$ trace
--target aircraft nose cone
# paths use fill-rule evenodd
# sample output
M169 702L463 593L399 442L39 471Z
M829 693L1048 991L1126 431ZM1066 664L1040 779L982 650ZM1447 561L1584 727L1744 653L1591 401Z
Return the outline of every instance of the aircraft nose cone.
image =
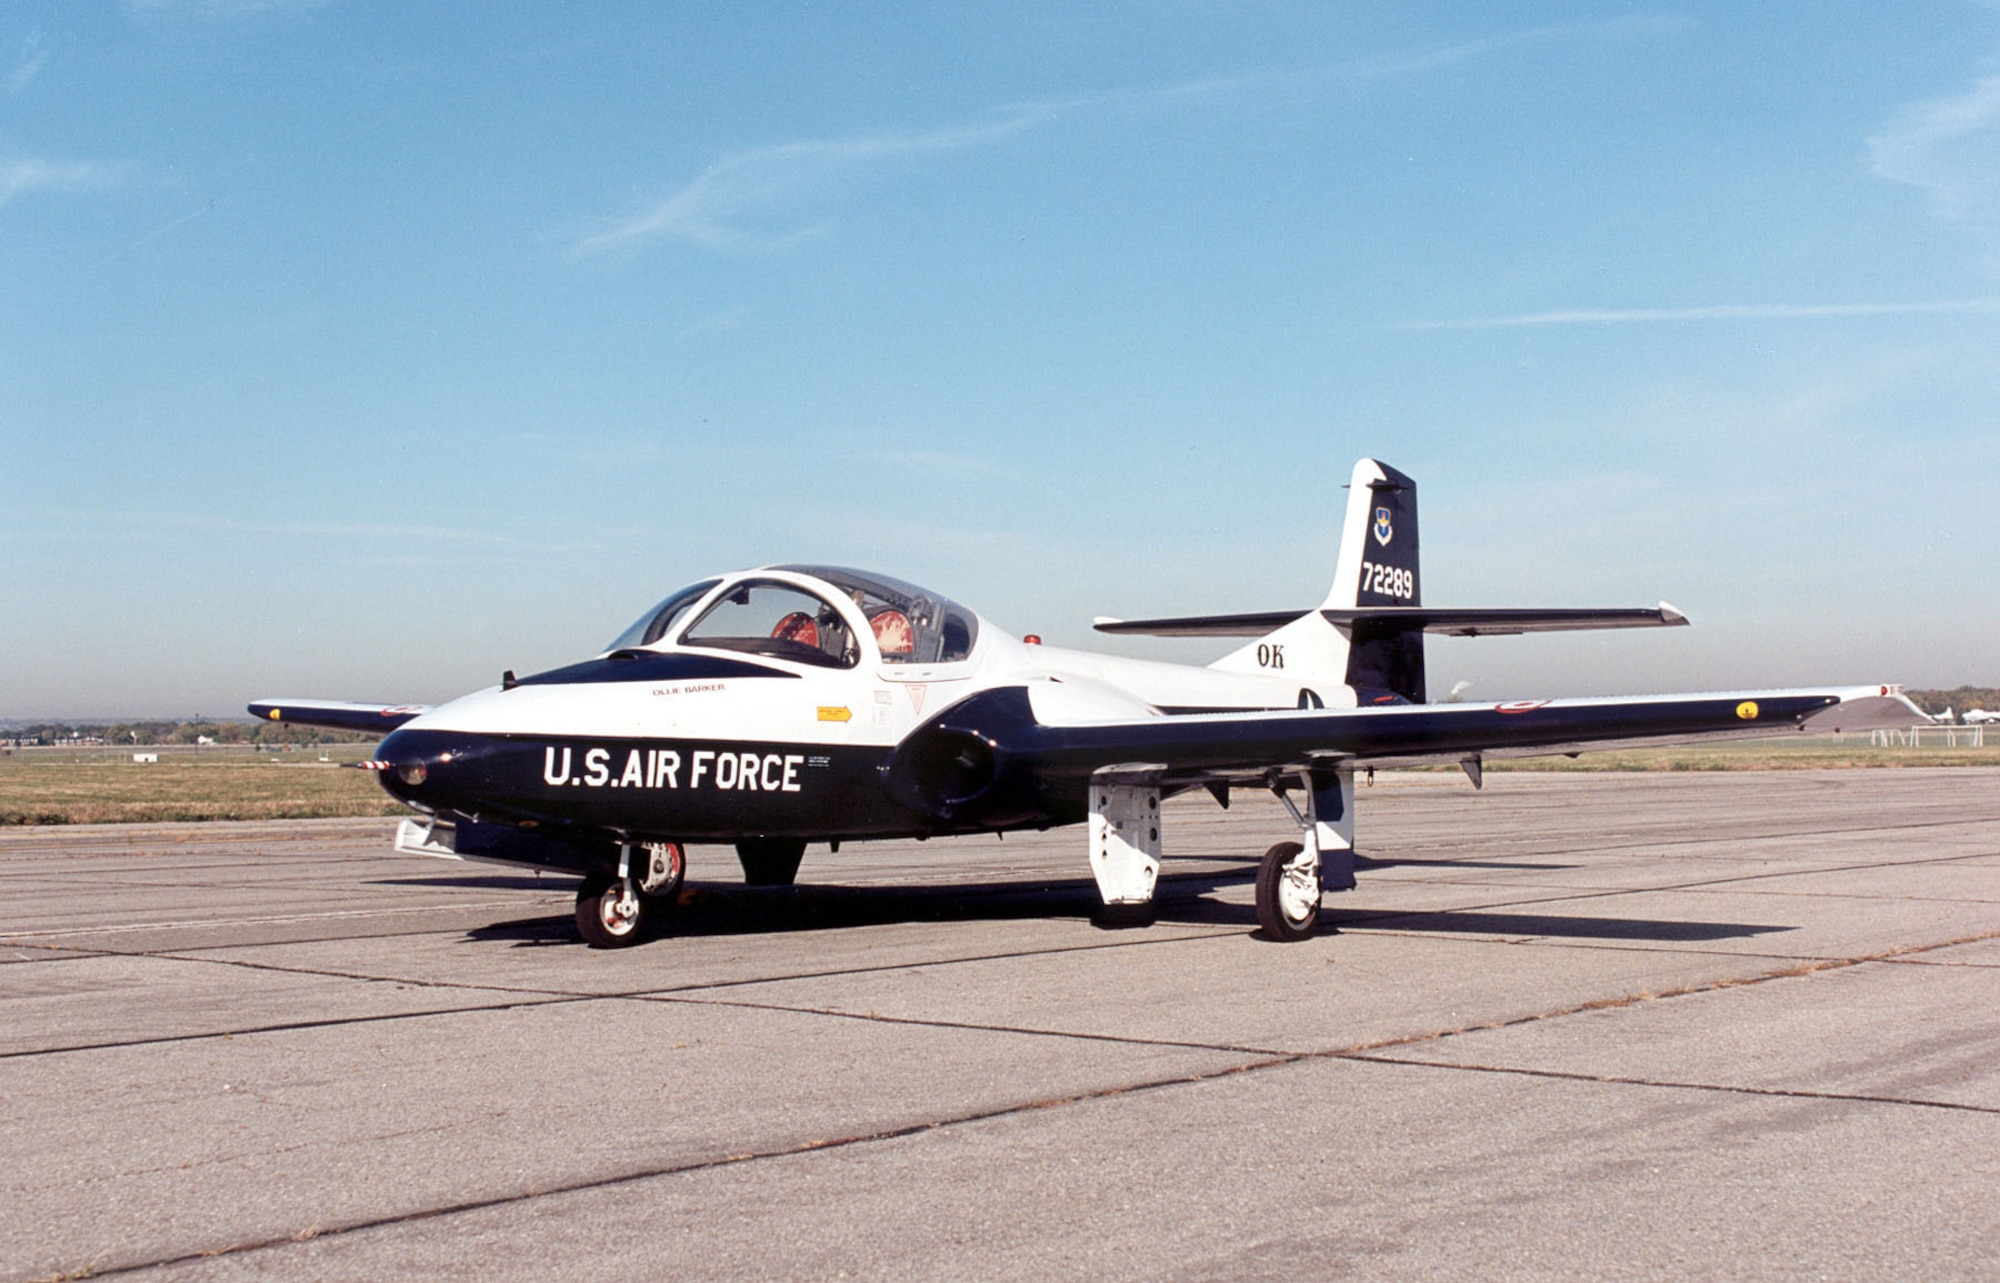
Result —
M387 736L377 748L376 759L387 764L380 777L384 787L393 795L408 801L421 796L425 785L430 783L434 770L440 763L435 752L427 752L420 736L410 732L398 730Z

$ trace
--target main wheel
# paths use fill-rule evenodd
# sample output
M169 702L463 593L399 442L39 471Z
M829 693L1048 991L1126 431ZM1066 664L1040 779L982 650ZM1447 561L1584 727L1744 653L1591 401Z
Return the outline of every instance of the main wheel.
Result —
M1292 942L1309 938L1316 933L1321 907L1321 892L1316 869L1311 874L1293 865L1304 849L1299 842L1282 842L1270 847L1261 860L1255 886L1255 903L1260 926L1267 937L1275 941Z
M577 893L576 919L579 932L586 943L593 948L620 948L638 943L643 936L646 914L646 897L637 893L628 882L601 874L587 877Z
M793 886L806 846L804 840L783 838L763 838L738 841L736 851L744 873L746 886Z

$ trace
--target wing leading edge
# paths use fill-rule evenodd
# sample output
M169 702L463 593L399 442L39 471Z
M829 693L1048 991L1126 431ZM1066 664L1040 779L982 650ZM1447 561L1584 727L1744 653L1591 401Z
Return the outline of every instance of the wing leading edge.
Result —
M428 705L392 705L301 699L268 699L251 702L247 707L252 717L287 724L386 734L430 709Z
M1592 748L1909 726L1930 720L1892 686L1841 689L1747 692L1644 698L1580 699L1473 705L1399 705L1367 708L1186 715L1133 721L1051 725L1036 722L1025 687L998 688L968 698L904 740L889 768L890 785L905 802L957 818L976 817L989 802L1001 809L1025 791L1072 788L1102 770L1144 775L1170 786L1218 780L1252 781L1285 772L1324 766L1413 764L1499 756L1549 755Z

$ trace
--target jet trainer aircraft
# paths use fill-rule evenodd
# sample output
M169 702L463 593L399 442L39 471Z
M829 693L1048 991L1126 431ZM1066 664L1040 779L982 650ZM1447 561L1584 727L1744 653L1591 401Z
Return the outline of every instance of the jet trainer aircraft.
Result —
M671 903L684 872L682 842L732 842L750 885L790 885L809 843L987 833L1088 822L1088 857L1109 923L1149 921L1161 850L1161 799L1200 787L1226 807L1233 788L1269 789L1286 805L1300 835L1265 852L1254 883L1257 917L1267 937L1293 941L1315 934L1324 892L1354 888L1354 781L1357 768L1458 762L1476 787L1486 758L1569 753L1605 746L1911 725L1928 720L1893 686L1491 703L1427 703L1423 638L1687 624L1675 609L1458 609L1421 604L1415 482L1367 458L1354 468L1332 590L1315 610L1095 623L1101 633L1249 639L1206 668L1059 649L1008 635L959 604L888 576L819 565L774 565L707 578L667 597L593 658L428 707L274 699L249 704L252 714L279 722L388 732L371 763L385 788L424 817L402 822L396 849L580 873L577 927L593 947L632 945Z

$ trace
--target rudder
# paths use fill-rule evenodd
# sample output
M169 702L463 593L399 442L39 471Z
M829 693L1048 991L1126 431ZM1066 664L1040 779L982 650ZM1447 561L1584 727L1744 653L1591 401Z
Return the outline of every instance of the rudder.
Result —
M1411 477L1374 459L1362 459L1354 467L1335 580L1323 609L1421 606L1416 484ZM1423 632L1382 619L1356 622L1349 638L1345 680L1361 705L1403 702L1426 703Z

